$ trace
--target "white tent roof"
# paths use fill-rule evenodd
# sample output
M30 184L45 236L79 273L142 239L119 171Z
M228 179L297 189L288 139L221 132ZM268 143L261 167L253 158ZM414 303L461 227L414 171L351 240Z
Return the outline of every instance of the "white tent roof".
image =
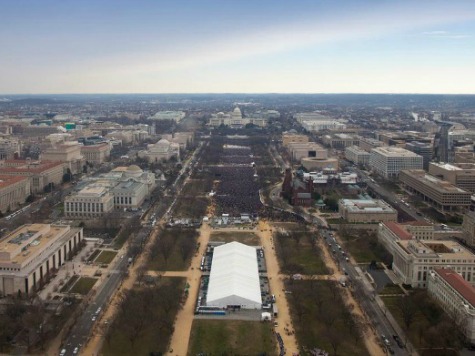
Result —
M207 305L225 307L228 305L241 305L245 308L260 308L262 300L261 297L259 276L256 249L238 242L232 242L214 248L212 264L207 296Z

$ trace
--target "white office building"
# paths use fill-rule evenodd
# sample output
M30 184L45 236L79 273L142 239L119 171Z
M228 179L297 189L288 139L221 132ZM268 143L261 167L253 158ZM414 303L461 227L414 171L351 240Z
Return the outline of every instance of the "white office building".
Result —
M371 150L369 164L372 170L381 176L387 179L397 179L398 175L401 170L418 169L423 169L423 157L403 148L392 146L386 147L378 147Z

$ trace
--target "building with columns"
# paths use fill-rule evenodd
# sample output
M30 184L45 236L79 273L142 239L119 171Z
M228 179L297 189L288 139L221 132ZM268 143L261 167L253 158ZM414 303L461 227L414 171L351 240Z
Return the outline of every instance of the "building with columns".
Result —
M453 318L467 338L470 343L475 343L475 288L469 283L458 273L451 269L435 269L430 272L428 279L428 292L441 306L448 315Z
M70 169L72 174L77 174L82 172L82 168L84 164L85 160L81 152L82 146L76 141L67 141L60 144L54 144L42 152L40 158L45 161L64 162L64 170Z
M9 211L13 211L17 209L21 204L25 203L26 199L30 194L30 182L28 177L16 176L4 176L0 175L0 211L3 215Z
M114 209L114 198L113 194L109 188L100 185L90 184L75 194L67 196L64 200L64 214L66 218L77 219L95 219L100 218Z
M101 143L81 146L81 153L86 161L95 165L100 165L108 159L110 155L111 147L109 143L105 142Z
M6 160L1 163L0 168L0 175L7 176L29 177L30 183L31 193L42 193L46 187L51 186L49 185L56 186L61 185L64 172L62 162L38 161L28 159L24 160Z
M10 233L0 241L0 295L6 295L29 294L37 290L48 281L52 271L59 269L70 257L72 253L80 248L80 243L84 238L82 228L73 228L67 225L43 224L28 224L20 227Z

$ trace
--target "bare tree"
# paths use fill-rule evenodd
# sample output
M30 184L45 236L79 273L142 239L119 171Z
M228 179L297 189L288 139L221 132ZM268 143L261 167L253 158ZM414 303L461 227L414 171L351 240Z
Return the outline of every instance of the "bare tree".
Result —
M169 258L172 252L173 248L175 244L175 240L173 236L171 234L165 233L159 238L158 247L160 252L163 257L165 264L165 268L167 267L168 261Z
M333 350L333 355L337 355L338 350L342 343L344 339L344 336L340 331L330 327L330 328L327 329L326 334L326 338L330 344Z
M416 305L413 300L411 296L405 296L400 298L398 303L397 306L401 316L403 320L406 331L408 331L410 328L415 319L416 314L418 310Z
M191 256L192 256L196 248L196 242L194 238L186 237L188 236L183 236L180 241L180 251L183 262L184 262Z

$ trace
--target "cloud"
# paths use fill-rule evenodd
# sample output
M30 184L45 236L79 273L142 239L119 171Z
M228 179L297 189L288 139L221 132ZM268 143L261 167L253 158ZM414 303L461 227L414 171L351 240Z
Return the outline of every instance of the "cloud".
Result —
M422 32L422 35L427 36L432 38L453 39L461 39L470 38L473 36L469 34L450 33L449 31L437 30L435 31L430 31Z

